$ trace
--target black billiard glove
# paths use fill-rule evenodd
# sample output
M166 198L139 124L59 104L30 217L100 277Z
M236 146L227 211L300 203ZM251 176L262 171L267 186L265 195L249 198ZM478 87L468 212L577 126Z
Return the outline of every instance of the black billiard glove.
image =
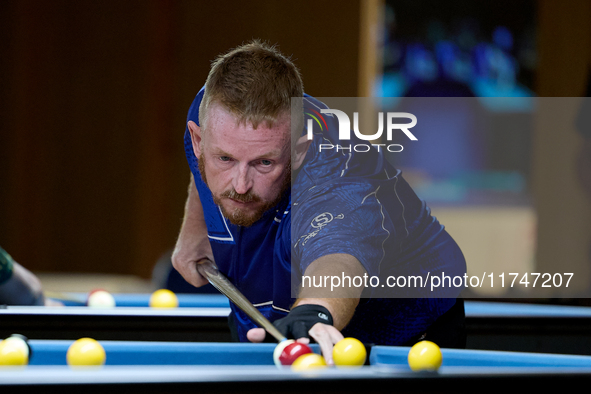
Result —
M273 324L287 339L296 339L304 337L309 338L308 331L317 323L333 325L333 319L328 309L320 305L314 304L306 304L295 307L291 310L286 317L276 320Z

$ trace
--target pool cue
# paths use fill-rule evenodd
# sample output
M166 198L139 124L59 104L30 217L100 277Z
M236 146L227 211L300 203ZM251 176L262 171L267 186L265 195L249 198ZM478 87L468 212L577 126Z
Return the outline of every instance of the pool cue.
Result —
M74 302L82 304L86 304L86 300L80 297L78 297L74 295L62 292L50 291L44 291L43 293L45 297L57 300L68 301Z
M197 262L197 271L204 277L218 290L227 297L252 319L261 327L265 329L270 334L279 342L287 340L270 321L262 315L260 311L254 307L250 301L221 273L213 262L208 259L202 259Z

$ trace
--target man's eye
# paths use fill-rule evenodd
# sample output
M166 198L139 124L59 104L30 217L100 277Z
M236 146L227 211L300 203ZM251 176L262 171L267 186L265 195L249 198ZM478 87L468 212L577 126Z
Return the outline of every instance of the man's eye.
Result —
M230 157L226 156L220 156L219 158L220 160L225 162L230 161Z
M263 159L262 161L261 159L261 164L264 166L269 166L273 163L269 160L267 160Z

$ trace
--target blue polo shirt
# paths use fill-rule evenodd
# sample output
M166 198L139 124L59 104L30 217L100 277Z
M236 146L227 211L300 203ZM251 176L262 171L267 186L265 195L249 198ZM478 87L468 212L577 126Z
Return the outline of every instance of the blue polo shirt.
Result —
M202 204L215 260L220 271L271 321L286 316L292 304L292 274L297 281L311 263L324 255L343 253L356 257L367 270L368 275L377 277L384 283L388 276L428 274L464 275L465 261L458 246L402 177L380 154L351 152L319 149L320 144L339 142L333 117L326 115L327 127L316 131L302 167L294 177L292 189L277 206L266 212L260 220L250 227L235 226L223 217L219 208L215 205L210 190L201 179L188 128L184 138L186 155ZM451 289L438 293L439 298L406 296L368 288L344 334L368 343L391 345L399 345L420 334L452 306L461 289ZM239 339L246 342L246 331L256 326L241 310L231 303ZM199 123L198 113L203 93L202 88L190 107L187 119ZM317 111L326 105L306 94L304 106Z

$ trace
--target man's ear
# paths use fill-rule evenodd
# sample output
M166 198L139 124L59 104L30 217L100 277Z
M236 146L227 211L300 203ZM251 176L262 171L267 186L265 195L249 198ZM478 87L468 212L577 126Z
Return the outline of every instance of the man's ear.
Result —
M299 138L296 143L292 157L292 170L297 170L302 164L305 158L308 149L312 141L313 140L308 140L307 134Z
M187 125L191 136L192 143L194 154L198 159L201 155L202 151L201 149L202 143L201 132L201 128L193 121L189 121Z

